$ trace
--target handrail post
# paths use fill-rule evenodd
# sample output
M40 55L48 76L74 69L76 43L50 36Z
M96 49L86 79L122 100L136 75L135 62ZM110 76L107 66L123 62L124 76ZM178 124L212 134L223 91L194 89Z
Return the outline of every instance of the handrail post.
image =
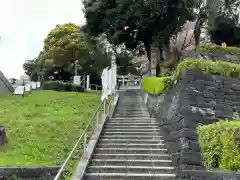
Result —
M87 138L87 132L85 132L84 137L84 156L86 154L86 150Z
M96 126L98 129L99 119L99 113L97 111L96 120Z
M104 98L103 102L104 100L103 105L104 111L104 115L106 115L106 108L105 107L106 103Z
M110 116L110 107L111 101L110 99L108 106L108 116Z

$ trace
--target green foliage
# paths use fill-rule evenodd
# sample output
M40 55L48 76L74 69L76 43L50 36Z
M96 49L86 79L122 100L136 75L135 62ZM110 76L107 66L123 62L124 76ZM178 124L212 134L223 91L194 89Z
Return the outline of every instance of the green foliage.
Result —
M171 76L174 74L176 67L165 68L164 66L161 66L161 70L159 75L160 77Z
M223 76L228 77L235 79L239 79L240 75L240 64L231 63L222 61L203 60L199 59L187 59L178 64L178 65L175 71L167 69L166 68L166 72L161 72L161 74L165 73L164 74L166 77L157 78L153 77L148 78L144 78L143 85L144 91L148 93L158 95L158 94L162 94L169 85L176 80L178 80L183 69L193 69L201 72L206 73Z
M37 60L35 59L31 59L33 60L25 60L27 61L23 64L23 68L25 72L30 78L33 81L38 81L38 73L40 69L40 67L37 63Z
M203 45L200 47L200 51L203 52L218 53L233 55L237 55L240 56L240 48L238 47L229 47L231 46L224 48L222 46L212 45Z
M68 83L59 81L45 81L42 85L42 89L45 90L50 90L61 91L72 92L70 91L77 92L83 92L84 90L84 88L82 86L76 85L72 83Z
M153 42L153 37L161 35L168 44L169 38L178 28L184 24L186 20L192 19L193 11L192 12L194 5L193 1L186 1L178 0L174 1L162 0L135 1L134 3L128 0L116 1L106 1L84 0L85 14L86 19L87 23L85 28L90 34L94 36L98 36L103 33L107 34L108 40L112 43L116 44L120 44L124 43L128 49L134 49L140 44L144 44L145 48L147 52L148 58L150 60L151 47L150 46Z
M89 53L88 48L84 34L80 29L80 27L74 24L69 23L69 24L58 25L52 30L50 32L47 36L44 41L44 46L43 51L41 56L45 57L44 58L42 63L44 67L48 68L48 67L52 68L52 66L64 68L68 68L70 66L68 65L73 65L76 60L78 60L80 66L85 63L86 57L87 57Z
M69 24L57 25L54 29L50 31L44 41L44 46L43 50L39 53L38 57L34 59L26 61L23 66L26 74L30 76L31 80L37 81L39 73L44 72L45 75L44 80L47 80L49 76L54 77L54 80L58 80L69 81L75 72L76 63L77 61L77 70L78 74L89 73L93 75L91 79L99 79L103 68L104 68L110 64L110 59L102 46L105 46L101 39L89 36L88 34L84 34L80 27L74 24ZM95 84L99 84L99 82L94 82Z
M150 94L157 95L159 95L163 93L172 81L171 82L171 78L170 76L168 77L160 77L162 78L154 77L147 77L143 79L143 87L144 91Z
M240 39L239 34L240 30L238 18L237 20L231 17L228 17L224 15L219 15L214 21L214 27L212 28L210 28L209 33L211 37L212 41L219 45L224 41L228 44L226 45L235 46L240 45ZM239 0L239 4L240 6L240 2Z
M179 77L180 73L183 69L195 69L204 72L217 75L233 78L237 79L238 77L239 79L240 71L240 64L230 63L231 62L217 61L208 60L194 59L188 59L178 64L177 69L174 75L175 78Z
M204 126L200 126L198 129L198 136L201 150L204 160L205 165L209 168L219 168L220 170L235 171L239 171L240 169L240 147L237 145L235 140L237 136L240 136L240 122L239 120L237 121L226 121L218 122L214 124ZM219 167L216 167L213 165L217 163L213 161L216 161L214 157L218 157L219 161Z

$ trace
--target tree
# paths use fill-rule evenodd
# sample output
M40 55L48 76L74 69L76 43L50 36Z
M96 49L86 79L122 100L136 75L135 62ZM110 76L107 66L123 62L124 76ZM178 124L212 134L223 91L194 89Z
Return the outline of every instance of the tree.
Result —
M240 45L240 26L239 28L234 20L227 17L221 16L220 16L216 18L214 24L216 25L210 31L211 38L216 44L221 45L222 42L226 42L228 46L236 46Z
M240 44L240 15L239 10L240 4L240 0L224 0L221 7L218 11L218 13L214 19L212 21L212 25L209 29L210 34L212 41L219 45L224 41L225 42L229 45L231 46L235 46Z
M23 68L25 72L25 74L27 74L30 78L33 81L37 81L38 79L38 73L40 69L40 67L37 63L37 59L32 59L34 60L28 60L23 64Z
M101 83L101 74L103 69L111 64L111 60L106 50L106 44L102 38L89 36L88 34L84 33L80 30L80 27L73 24L64 24L62 25L57 25L47 36L44 41L44 48L35 59L29 60L24 63L23 67L25 71L30 77L34 81L38 80L39 76L44 76L44 80L48 80L50 76L57 80L69 81L74 74L76 62L77 60L77 74L91 74L91 80L94 79L93 83L97 84ZM116 56L120 56L117 53Z
M85 63L87 58L88 58L89 54L88 46L87 45L84 34L80 29L80 27L74 24L68 23L70 24L57 25L47 36L44 41L44 45L43 52L42 56L45 56L43 62L43 66L47 68L50 67L50 68L55 67L56 69L68 71L68 68L73 66L76 60L78 60L80 68Z
M39 53L38 57L32 60L27 61L23 66L23 67L26 72L26 74L30 75L31 79L36 80L39 72L44 71L47 76L52 76L58 80L69 81L73 73L75 66L75 62L77 61L78 70L80 71L89 59L90 53L88 45L86 39L86 37L80 27L74 24L70 23L69 24L57 25L54 29L50 31L46 38L44 40L44 45L43 50Z
M144 44L147 55L149 62L149 66L151 66L151 45L153 41L154 36L160 32L165 32L160 34L164 36L164 44L168 47L171 34L176 31L182 24L185 20L190 18L193 5L192 2L188 1L177 0L173 1L167 0L147 0L149 1L141 0L132 2L128 0L116 1L106 1L84 0L85 11L85 15L87 22L86 30L92 35L97 36L103 33L107 34L108 39L115 44L119 44L124 43L128 49L134 49L142 43Z
M224 19L231 19L233 23L234 22L235 22L235 26L239 21L239 12L240 0L197 0L195 4L196 8L194 13L196 17L196 24L194 30L194 36L195 40L196 50L198 49L200 43L200 39L201 29L205 22L207 22L208 26L208 31L212 34L215 30L216 32L216 28L219 24L219 20L224 17Z

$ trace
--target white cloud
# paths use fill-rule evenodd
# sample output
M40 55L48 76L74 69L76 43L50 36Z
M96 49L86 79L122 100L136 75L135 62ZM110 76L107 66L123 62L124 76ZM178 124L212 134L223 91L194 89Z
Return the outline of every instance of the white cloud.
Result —
M81 25L85 23L84 16L82 10L83 5L80 0L12 0L1 0L0 23L0 34L1 38L0 43L0 70L8 77L12 77L19 78L19 75L23 73L22 65L25 60L33 58L37 56L42 47L44 39L50 30L54 28L57 24L61 24L70 22L75 23Z

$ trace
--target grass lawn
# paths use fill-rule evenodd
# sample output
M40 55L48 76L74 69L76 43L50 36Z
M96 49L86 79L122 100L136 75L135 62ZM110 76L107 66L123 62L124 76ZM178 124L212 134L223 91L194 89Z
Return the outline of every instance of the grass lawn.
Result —
M25 166L29 167L50 165L59 165L63 162L74 145L81 132L87 124L100 102L100 95L91 93L58 92L52 91L39 91L28 95L26 97L22 98L15 97L9 94L7 95L0 95L0 126L5 126L7 134L8 145L3 148L0 148L0 166Z

